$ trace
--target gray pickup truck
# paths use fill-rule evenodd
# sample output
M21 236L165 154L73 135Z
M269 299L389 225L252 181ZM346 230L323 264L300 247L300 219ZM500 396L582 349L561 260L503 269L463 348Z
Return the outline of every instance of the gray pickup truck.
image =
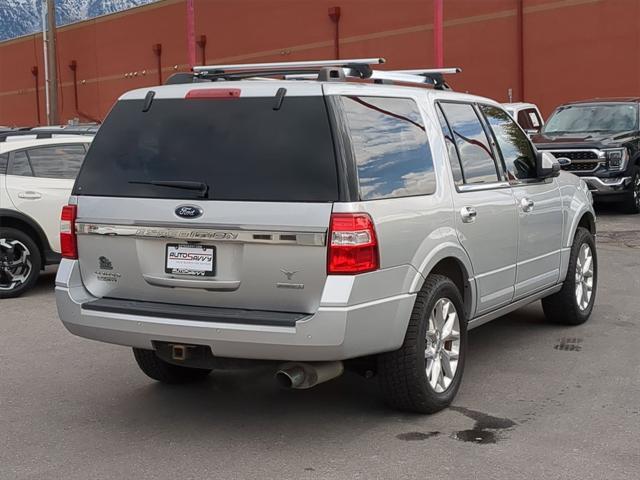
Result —
M167 384L201 380L217 369L255 361L272 365L278 381L287 388L307 388L340 375L346 367L362 365L379 379L382 395L391 407L430 414L449 405L459 388L467 353L467 331L539 299L551 321L572 325L584 323L592 313L597 286L596 227L590 191L578 177L564 171L550 154L539 154L523 131L498 103L486 98L447 91L437 72L379 72L367 60L204 67L175 84L130 91L119 99L95 138L61 219L63 257L55 283L59 314L68 331L86 338L132 347L139 367L151 378Z

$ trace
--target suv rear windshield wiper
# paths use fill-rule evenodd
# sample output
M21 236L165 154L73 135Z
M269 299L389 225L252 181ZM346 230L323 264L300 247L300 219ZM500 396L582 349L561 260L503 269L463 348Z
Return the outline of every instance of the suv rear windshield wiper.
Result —
M141 184L158 186L165 187L182 189L189 190L196 190L201 198L206 198L208 193L209 187L206 183L202 182L192 181L184 181L162 180L153 180L149 181L129 181L128 184Z

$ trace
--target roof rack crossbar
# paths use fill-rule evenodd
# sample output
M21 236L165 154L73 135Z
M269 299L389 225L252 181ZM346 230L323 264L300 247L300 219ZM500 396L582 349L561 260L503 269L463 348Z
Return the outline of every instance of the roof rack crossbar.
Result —
M0 132L0 142L5 142L10 137L31 136L40 139L52 138L55 136L61 136L63 137L68 135L91 136L95 136L96 132L94 131L89 131L81 130L79 131L58 129L54 130L46 130L42 129L40 130L24 130Z
M445 74L454 74L462 72L462 69L458 67L446 67L448 68L426 69L407 69L393 70L393 72L400 73L410 74L415 75L422 75Z
M343 68L346 77L366 78L370 80L378 81L382 83L387 82L399 82L413 84L422 84L431 85L435 88L440 89L449 89L449 86L443 81L442 74L461 72L460 68L434 69L406 70L372 70L370 75L365 77L361 76L360 73L351 68ZM317 74L308 72L298 72L285 75L286 79L314 79Z
M283 70L317 69L325 67L345 67L359 65L363 66L381 64L385 63L385 58L364 58L360 59L329 60L313 61L283 62L266 63L217 65L203 66L194 66L192 71L198 74L219 73L230 71L254 71Z

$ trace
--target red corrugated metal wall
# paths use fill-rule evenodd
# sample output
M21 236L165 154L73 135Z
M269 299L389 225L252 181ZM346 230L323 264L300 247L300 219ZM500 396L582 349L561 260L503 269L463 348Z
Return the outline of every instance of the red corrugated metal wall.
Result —
M334 25L328 15L328 7L341 6L340 33L341 57L385 56L388 60L387 68L427 67L433 64L432 5L430 0L403 1L399 0L195 0L196 38L206 34L206 63L325 59L334 57ZM537 102L546 114L558 103L581 98L640 94L640 35L637 21L640 17L640 0L524 0L524 100ZM152 46L161 44L162 74L164 78L176 70L185 70L186 62L186 0L165 0L147 6L61 28L58 34L61 120L80 116L74 106L72 73L68 66L73 59L77 62L80 111L102 119L116 98L126 90L158 84L157 57ZM508 89L513 89L514 100L520 99L517 0L445 0L445 65L462 66L465 72L450 80L454 88L507 101ZM39 69L40 115L44 122L43 61L41 35L31 35L0 44L0 125L31 125L37 123L35 84L31 69L37 65ZM202 57L201 48L196 46L198 62Z

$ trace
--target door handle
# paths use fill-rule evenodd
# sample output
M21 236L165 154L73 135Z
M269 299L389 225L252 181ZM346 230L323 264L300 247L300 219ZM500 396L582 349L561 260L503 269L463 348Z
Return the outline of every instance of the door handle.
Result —
M469 207L462 207L460 211L460 214L462 218L463 223L471 223L475 222L477 216L477 212L475 208L473 207L467 206Z
M521 205L522 210L527 213L532 211L533 210L535 205L534 201L528 198L522 198L520 203Z
M22 199L39 199L43 196L38 192L32 191L24 191L18 193L18 197Z

